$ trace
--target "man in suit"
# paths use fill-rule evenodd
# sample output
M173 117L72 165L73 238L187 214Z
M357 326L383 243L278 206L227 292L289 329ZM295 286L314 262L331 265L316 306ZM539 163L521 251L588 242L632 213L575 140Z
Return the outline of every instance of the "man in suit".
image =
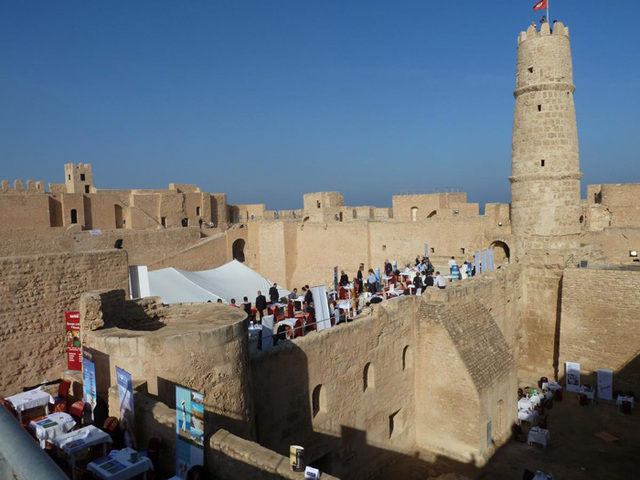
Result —
M343 269L342 271L341 269L341 275L339 283L339 285L344 287L348 285L349 285L349 280L348 276Z
M279 299L279 294L277 286L277 283L274 283L272 287L270 287L269 292L270 302L273 303L277 303Z
M255 304L257 311L258 309L259 317L259 322L260 324L264 315L264 311L267 307L267 303L266 298L262 293L261 291L258 291L258 296L256 297Z
M305 313L309 313L310 309L312 308L313 298L313 294L308 285L305 285L306 292L305 293L304 300L306 305L305 312Z

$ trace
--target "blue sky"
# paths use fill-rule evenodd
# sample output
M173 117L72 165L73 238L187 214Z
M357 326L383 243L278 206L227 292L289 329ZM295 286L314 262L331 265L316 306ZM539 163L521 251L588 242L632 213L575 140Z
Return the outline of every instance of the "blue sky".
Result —
M206 191L227 193L229 203L266 203L269 209L301 208L303 192L340 191L348 205L390 205L392 195L404 190L458 188L468 192L469 202L508 202L517 35L541 14L531 11L535 0L453 1L260 0L198 1L1 1L0 6L0 43L3 53L0 74L0 178L63 182L63 163L92 163L97 188L166 188L169 182L196 183ZM551 0L551 18L563 21L571 30L583 184L639 182L640 121L640 1Z

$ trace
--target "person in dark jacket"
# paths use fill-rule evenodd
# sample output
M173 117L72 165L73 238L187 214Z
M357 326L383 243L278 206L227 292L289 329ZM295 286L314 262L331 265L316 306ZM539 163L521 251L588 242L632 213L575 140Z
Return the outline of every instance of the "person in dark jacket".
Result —
M312 307L313 299L313 294L308 285L305 285L306 292L305 293L304 300L306 305L305 308L305 313L309 313Z
M264 315L264 311L267 307L267 303L266 298L262 293L261 291L258 291L258 296L256 297L255 304L257 310L259 314L259 319L260 324Z
M277 303L279 299L279 294L277 286L277 283L274 283L272 287L269 290L269 295L271 304L272 303Z
M349 285L349 280L348 276L343 269L342 271L341 269L341 274L340 278L339 285L344 287L345 286Z

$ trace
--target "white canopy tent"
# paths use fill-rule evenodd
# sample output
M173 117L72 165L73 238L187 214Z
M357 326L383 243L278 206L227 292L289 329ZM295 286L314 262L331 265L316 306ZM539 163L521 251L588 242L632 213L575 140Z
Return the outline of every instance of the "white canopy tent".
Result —
M216 301L220 299L228 303L233 297L238 305L242 303L245 295L253 304L259 289L268 298L268 292L273 283L255 271L234 259L233 261L215 269L194 272L173 268L168 268L149 272L149 287L151 296L160 296L165 304ZM279 298L289 295L289 291L278 286Z

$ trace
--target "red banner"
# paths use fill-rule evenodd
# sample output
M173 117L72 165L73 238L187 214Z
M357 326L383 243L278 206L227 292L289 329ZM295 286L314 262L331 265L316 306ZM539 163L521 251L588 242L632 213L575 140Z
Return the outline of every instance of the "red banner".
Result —
M65 312L66 328L66 348L67 354L68 370L77 371L82 371L82 350L80 334L80 316L79 312Z

